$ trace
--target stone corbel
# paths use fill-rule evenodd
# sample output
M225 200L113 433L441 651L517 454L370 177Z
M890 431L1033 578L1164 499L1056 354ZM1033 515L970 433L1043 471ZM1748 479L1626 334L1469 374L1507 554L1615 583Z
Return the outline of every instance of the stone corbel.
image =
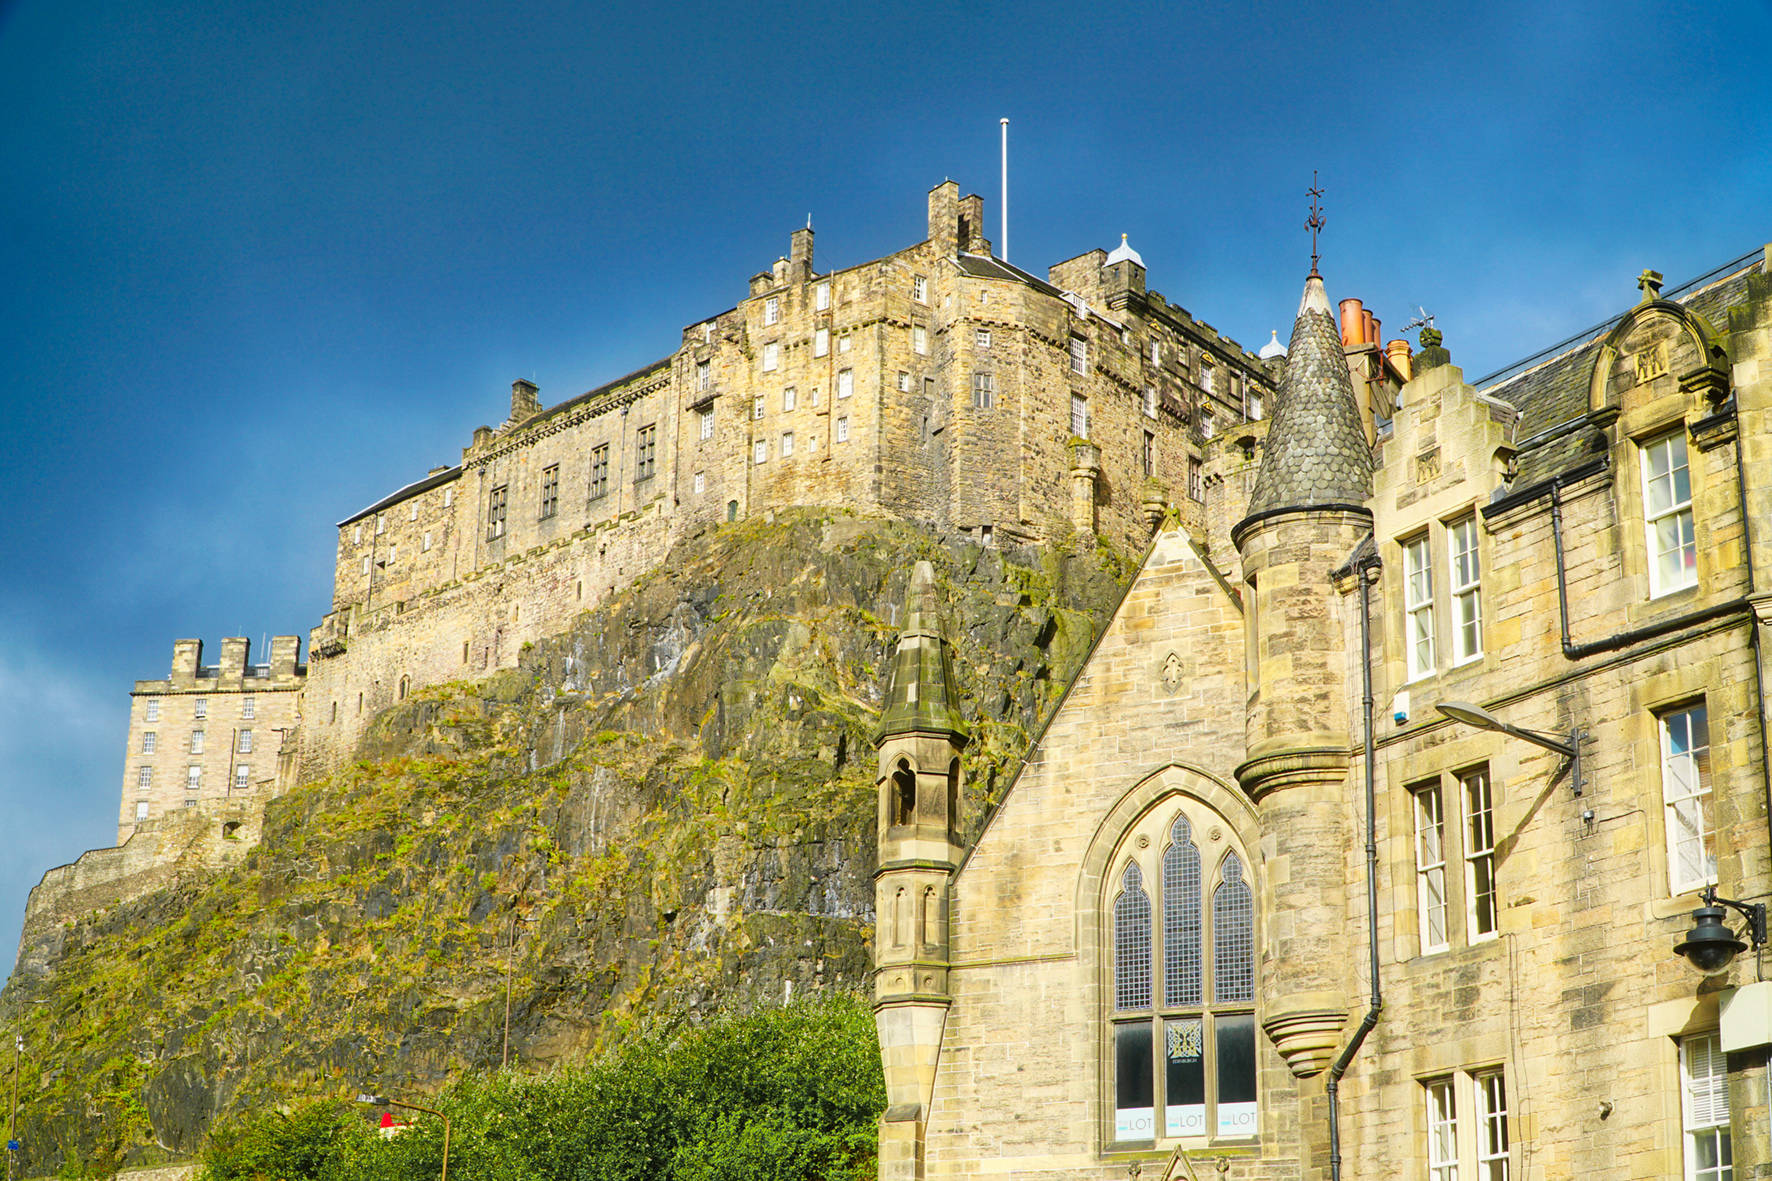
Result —
M1679 389L1684 395L1702 395L1707 405L1713 409L1720 406L1730 395L1729 373L1725 366L1714 360L1708 360L1678 378Z
M1341 1032L1348 1018L1345 1008L1330 1004L1313 1005L1308 1002L1331 1000L1326 996L1297 997L1306 1004L1299 1006L1289 1005L1285 1011L1275 1013L1263 1022L1263 1029L1296 1078L1306 1078L1321 1072L1328 1066L1341 1039Z

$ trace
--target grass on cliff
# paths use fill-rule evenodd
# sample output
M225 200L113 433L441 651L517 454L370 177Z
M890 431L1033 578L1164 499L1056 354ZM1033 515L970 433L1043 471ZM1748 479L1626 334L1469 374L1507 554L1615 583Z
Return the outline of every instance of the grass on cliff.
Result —
M459 1082L425 1103L451 1118L450 1175L465 1181L858 1181L875 1175L875 1121L886 1103L872 1016L865 1002L852 994L829 994L814 1000L728 1017L671 1036L655 1033L636 1039L599 1064L536 1077L506 1072ZM259 1112L218 1126L207 1139L199 1181L425 1181L441 1172L442 1121L422 1114L405 1133L384 1140L370 1124L377 1108L318 1101L289 1113Z

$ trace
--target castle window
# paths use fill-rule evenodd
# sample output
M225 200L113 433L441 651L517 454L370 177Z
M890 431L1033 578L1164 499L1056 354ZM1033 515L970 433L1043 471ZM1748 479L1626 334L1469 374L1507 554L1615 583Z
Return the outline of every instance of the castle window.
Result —
M826 281L818 284L815 288L815 308L821 311L829 309L831 293L830 283Z
M914 353L918 355L927 355L928 351L927 338L927 331L924 325L913 325L912 330L912 344Z
M849 438L849 419L845 416L838 418L836 422L836 440L839 442L846 442Z
M784 389L782 396L782 407L784 412L795 410L797 405L797 392L795 388L790 386Z
M1510 1174L1510 1141L1505 1077L1500 1069L1462 1072L1422 1081L1426 1110L1428 1178L1432 1181L1458 1181L1467 1175L1482 1181L1508 1181ZM1460 1121L1460 1110L1475 1112L1472 1120Z
M994 376L990 373L976 373L972 374L972 406L977 409L990 409L994 407Z
M1726 1063L1718 1035L1713 1033L1681 1039L1679 1048L1685 1176L1689 1181L1728 1181L1733 1175Z
M1402 543L1404 560L1405 638L1407 679L1413 680L1432 675L1435 670L1435 628L1432 577L1428 534L1424 533Z
M1072 373L1083 374L1087 372L1087 343L1084 337L1077 335L1071 335L1069 342L1069 363Z
M753 402L753 420L760 420L764 418L766 414L766 395L759 394L754 397Z
M206 735L203 729L195 729L189 735L189 753L194 755L204 753Z
M410 690L410 675L403 675L398 684L398 699L402 701L406 699Z
M137 822L144 821L149 818L149 801L145 800L140 800L136 803L135 812L135 818Z
M338 713L338 704L335 700L331 702L330 717L329 722L336 725ZM465 656L464 661L465 664Z
M249 729L242 729L238 733L237 753L248 754L253 752L253 731Z
M1073 436L1083 439L1088 439L1089 426L1088 403L1085 396L1073 393L1070 397L1070 431Z
M1497 892L1495 874L1496 855L1492 793L1488 768L1483 766L1460 773L1459 778L1465 810L1464 849L1467 935L1471 942L1494 936L1498 930Z
M144 709L144 720L148 722L158 722L160 714L160 701L156 698L151 698L146 701Z
M241 720L255 720L256 705L254 695L246 695L241 698Z
M1682 428L1642 448L1645 520L1650 560L1651 597L1663 595L1697 584L1696 553L1690 480L1686 438Z
M247 790L250 785L250 766L242 764L235 767L234 790Z
M790 431L783 433L781 437L780 450L782 457L788 457L793 454L794 446L794 433Z
M711 406L697 412L699 439L703 441L711 440L714 436L714 410Z
M444 490L443 507L448 508L452 507L453 503L454 489L451 487Z
M768 445L766 440L757 440L753 446L753 461L755 465L762 465L767 461L768 455Z
M1208 392L1213 392L1215 387L1216 370L1210 357L1202 355L1199 370L1199 384L1202 389Z
M1264 405L1261 390L1252 384L1245 387L1245 417L1250 421L1260 421L1264 416Z
M1415 819L1415 855L1421 952L1427 954L1445 950L1450 946L1448 925L1445 871L1443 805L1440 785L1437 778L1411 787Z
M897 374L897 389L901 392L911 392L911 375L906 371L900 370Z
M1145 430L1142 434L1141 464L1143 474L1148 477L1155 475L1155 436L1151 431Z
M950 761L947 777L947 789L946 798L949 839L959 844L959 818L961 779L960 761L956 758Z
M390 544L387 554L386 560L384 564L391 565L397 560L397 544Z
M601 444L592 449L589 488L589 499L596 500L606 495L608 491L609 467L609 444Z
M771 296L765 300L763 321L765 325L774 325L780 320L780 310L779 297Z
M823 357L828 355L830 334L828 328L821 327L815 330L813 353L814 357Z
M353 544L360 544L362 539L362 525L359 523L353 527Z
M508 486L502 485L491 489L488 511L488 540L496 540L505 534L508 491Z
M1195 501L1203 501L1203 463L1198 459L1190 457L1188 461L1188 496Z
M559 467L556 463L544 469L543 473L540 518L545 519L556 516L558 505L559 475Z
M727 522L732 522L736 521L738 513L738 502L735 500L729 500L727 505L726 518Z
M197 719L206 719L208 711L208 702L207 698L200 697L193 700L193 717Z
M779 345L775 341L763 345L762 358L762 371L771 372L778 368L779 360Z
M918 275L913 278L913 298L919 303L928 303L928 279L924 276Z
M202 771L201 765L189 765L187 769L187 793L194 793L200 791Z
M838 372L837 385L837 398L842 399L852 397L854 390L854 377L852 369L844 369Z
M1671 893L1680 895L1716 881L1716 860L1709 814L1712 791L1706 703L1699 703L1663 714L1658 719L1661 753L1662 786L1668 851L1668 869Z
M1184 812L1169 824L1161 853L1133 853L1120 873L1112 906L1112 1010L1109 1017L1115 1069L1113 1140L1124 1143L1170 1138L1247 1137L1257 1134L1254 931L1254 897L1239 853L1226 849L1215 868L1216 885L1207 895L1205 867L1190 818ZM1149 869L1157 869L1160 917L1155 918L1146 885Z
M891 798L892 812L890 823L893 827L915 824L917 806L916 777L907 760L901 758L893 772Z
M696 363L696 389L702 393L711 389L711 360L703 360Z
M371 558L366 554L362 560L361 571L363 575L368 575L371 571Z
M636 434L636 481L650 479L655 473L657 424L649 424L639 428Z
M1143 413L1147 418L1154 419L1158 418L1158 394L1155 385L1148 385L1144 388L1143 401Z
M409 521L416 521L418 518L418 503L416 499L409 503Z
M385 518L378 514L375 521L375 534L379 536L383 535L385 531Z
M142 789L146 789L150 788L152 784L153 768L149 766L142 766L138 768L138 788Z
M157 745L157 733L153 731L147 731L142 734L141 739L141 753L146 754L151 754L155 753Z
M700 471L696 471L693 477L693 494L699 495L705 492L705 473Z
M1455 665L1476 659L1482 655L1480 572L1477 523L1474 514L1450 525L1447 530L1453 615L1453 661Z
M851 350L852 344L852 335L846 332L838 337L838 351L840 354L847 353Z
M975 346L980 349L987 349L991 347L991 331L987 328L978 328L975 332Z
M1209 440L1215 437L1216 431L1215 419L1209 407L1202 406L1199 413L1199 428L1202 439Z
M428 552L432 547L432 534L429 530L423 533L421 541L421 552Z

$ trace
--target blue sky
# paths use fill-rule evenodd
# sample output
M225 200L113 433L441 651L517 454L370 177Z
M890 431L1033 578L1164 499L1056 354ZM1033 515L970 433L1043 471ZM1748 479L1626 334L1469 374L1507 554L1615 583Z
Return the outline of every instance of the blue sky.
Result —
M924 191L949 176L984 196L995 239L998 117L1011 117L1011 260L1034 270L1129 233L1159 291L1252 349L1288 326L1309 257L1303 193L1316 167L1327 195L1322 267L1333 298L1360 295L1394 333L1424 304L1472 378L1593 323L1635 299L1634 275L1652 265L1676 283L1772 238L1772 117L1758 60L1772 33L1768 4L1162 5L998 4L827 6L332 3L290 5L0 0L0 361L15 497L0 526L8 567L0 582L0 965L9 966L27 890L43 872L114 835L130 682L165 674L174 637L306 633L328 605L334 522L437 464L456 461L474 426L502 419L512 378L533 377L551 404L670 352L682 326L735 303L811 212L821 270L863 261L922 238Z

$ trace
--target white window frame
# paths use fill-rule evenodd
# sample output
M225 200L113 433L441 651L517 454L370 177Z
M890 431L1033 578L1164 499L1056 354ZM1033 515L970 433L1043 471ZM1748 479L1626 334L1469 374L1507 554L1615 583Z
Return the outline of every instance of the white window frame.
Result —
M831 284L827 281L815 285L815 309L821 311L828 310L831 302Z
M157 745L157 732L153 731L142 732L141 739L140 754L151 754L156 753Z
M246 754L253 753L253 731L248 728L238 731L237 753Z
M849 420L847 416L841 416L836 421L836 442L847 442L849 439Z
M1467 942L1474 943L1496 938L1499 932L1499 893L1496 875L1495 822L1492 779L1486 764L1461 771L1457 776L1464 819L1462 831Z
M148 800L138 800L136 804L135 813L135 821L140 822L149 819L150 805Z
M150 698L145 702L144 711L144 720L151 723L159 721L160 711L160 701L156 698Z
M153 767L144 765L138 767L137 784L138 788L144 790L152 787Z
M991 372L974 372L972 376L972 408L986 410L993 409L995 405L994 376Z
M1689 455L1685 431L1681 428L1644 444L1641 449L1646 548L1652 598L1690 588L1698 583ZM1677 551L1679 555L1679 575L1671 580L1662 573L1662 557ZM1660 534L1671 528L1675 547L1665 548ZM1665 456L1666 469L1658 475L1655 470L1659 456ZM1685 480L1684 497L1680 488L1682 474Z
M1087 339L1080 335L1072 334L1069 343L1069 363L1070 371L1076 374L1087 374Z
M756 440L753 446L753 464L759 466L766 463L768 456L768 444L766 440Z
M1716 858L1710 809L1712 792L1707 705L1701 700L1658 713L1657 718L1670 894L1677 895L1693 892L1716 882ZM1693 731L1701 724L1705 730L1703 745L1697 745ZM1697 847L1697 867L1688 867L1694 841ZM1675 750L1678 743L1686 749Z
M241 700L241 720L254 720L256 715L256 704L255 697L251 695L244 695Z
M1158 416L1158 408L1159 402L1158 391L1154 385L1147 385L1144 390L1143 401L1143 412L1146 418L1155 420Z
M701 360L696 363L696 378L698 391L705 391L711 388L711 360Z
M1070 396L1070 432L1075 437L1086 440L1089 436L1089 412L1087 396L1073 392Z
M1447 951L1451 947L1450 913L1447 897L1444 810L1442 787L1438 776L1409 786L1415 835L1414 842L1420 951L1424 955ZM1438 932L1435 928L1436 913L1438 918Z
M780 319L780 304L778 296L770 296L765 299L764 305L763 322L767 327L778 323Z
M233 786L234 790L244 790L250 788L250 767L246 764L236 764L235 775Z
M710 406L698 412L699 440L704 441L711 440L714 436L714 408Z
M1425 531L1402 542L1404 577L1404 641L1408 682L1433 675L1437 669L1435 645L1436 635L1432 579L1431 546L1429 532Z
M753 420L760 420L764 418L766 414L766 395L762 394L756 394L753 399Z
M924 356L928 355L927 331L924 325L912 325L912 351L919 356Z
M916 275L913 279L913 297L916 302L923 304L928 304L928 281L926 276Z
M779 367L779 344L775 342L770 342L763 345L761 365L763 372L773 372Z
M782 434L780 444L780 454L784 458L792 456L794 449L794 432L787 431Z
M784 412L790 412L796 409L797 403L797 387L789 386L784 389L782 395L782 408Z
M897 387L898 391L907 393L911 391L911 377L908 371L901 370L897 372Z
M186 792L195 792L201 790L202 767L198 765L189 765L187 769Z
M431 532L427 531L423 533L421 541L421 552L428 552L432 548L433 540L433 536Z
M1161 365L1161 346L1160 341L1156 339L1152 339L1150 343L1150 360L1152 365Z
M839 335L838 340L838 354L844 354L851 351L853 337L852 333L846 331Z
M1472 1080L1476 1126L1476 1176L1479 1181L1510 1181L1511 1138L1508 1123L1510 1115L1506 1087L1505 1073L1500 1068L1472 1073Z
M693 474L693 490L694 494L699 495L705 492L705 472L698 471Z
M208 715L208 698L199 697L193 700L193 717L196 719L206 719Z
M839 371L837 378L838 391L837 396L840 400L853 396L854 384L853 369L844 369Z
M829 352L830 333L828 328L820 327L815 330L813 346L813 357L818 358L827 356Z
M202 729L194 729L190 734L188 752L193 755L200 755L205 752L206 740L206 731Z
M362 539L362 525L359 523L353 527L353 544L360 544Z
M1473 513L1448 525L1446 530L1452 615L1453 666L1458 666L1481 658L1483 651L1481 608L1481 566L1479 532Z
M989 349L991 346L991 330L988 328L980 327L975 330L975 347L981 349Z
M1453 1075L1424 1081L1423 1090L1426 1102L1427 1128L1427 1160L1429 1181L1459 1181L1457 1090Z
M1720 1163L1724 1147L1730 1145L1730 1118L1727 1083L1727 1066L1718 1033L1713 1032L1679 1039L1682 1129L1682 1154L1686 1181L1731 1181L1733 1165ZM1698 1159L1700 1146L1708 1141L1711 1147L1710 1157L1719 1162L1705 1168Z

